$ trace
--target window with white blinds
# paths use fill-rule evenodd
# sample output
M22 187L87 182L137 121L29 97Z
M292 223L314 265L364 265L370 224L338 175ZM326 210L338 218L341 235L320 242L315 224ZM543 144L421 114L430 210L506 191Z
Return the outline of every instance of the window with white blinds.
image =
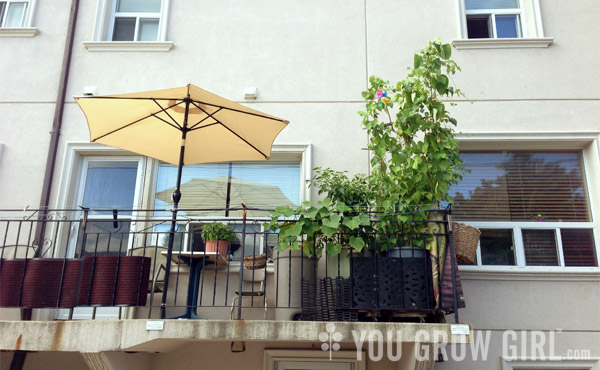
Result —
M465 161L465 166L470 172L465 174L462 182L453 187L451 193L454 197L453 215L456 219L482 221L531 221L584 222L591 221L586 187L581 162L580 153L539 153L509 152L507 153L462 153L461 158Z
M453 214L454 218L478 227L482 231L478 256L478 265L514 266L579 267L598 267L597 249L591 213L581 152L516 152L471 152L461 153L467 172L460 183L453 186L449 193L454 197Z

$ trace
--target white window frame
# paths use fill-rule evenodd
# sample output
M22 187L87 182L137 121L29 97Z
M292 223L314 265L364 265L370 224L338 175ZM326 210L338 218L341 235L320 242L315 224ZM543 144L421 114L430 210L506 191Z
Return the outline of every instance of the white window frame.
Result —
M592 179L593 173L597 177L598 171L592 171L591 165L600 169L600 141L596 135L564 133L553 134L536 134L535 137L525 134L494 134L482 133L478 134L458 135L462 151L499 151L526 150L534 152L540 152L562 150L581 150L582 169L588 193L588 202L590 206L590 222L518 222L460 221L482 229L512 229L515 252L515 265L481 265L480 245L477 249L477 265L459 265L460 271L479 273L550 273L564 274L569 273L589 273L598 274L600 270L600 221L598 213L599 207L594 206L600 194ZM562 241L560 237L560 229L575 229L593 229L596 257L598 266L592 267L565 267L562 251ZM556 230L557 248L559 255L559 266L525 266L525 254L521 229L551 229Z
M531 359L525 359L513 360L505 358L502 358L502 370L546 370L553 369L600 370L600 358L578 359L559 357L545 360Z
M95 52L126 51L169 52L174 46L172 41L167 41L167 33L169 16L170 0L162 0L161 5L161 10L159 16L159 24L158 37L157 41L111 41L114 27L114 20L115 16L120 16L131 15L131 17L138 17L136 23L136 32L134 40L137 38L137 24L140 18L156 18L156 13L115 13L117 0L99 0L96 16L92 41L83 42L83 44L88 51Z
M539 270L546 271L550 270L565 271L565 269L576 271L593 271L600 270L600 267L570 267L565 266L560 229L590 229L593 231L597 263L600 265L599 242L599 237L598 230L594 222L490 222L460 221L481 229L496 229L511 230L513 235L515 259L515 265L483 265L482 262L480 244L477 248L477 265L461 265L461 268L524 268L532 270ZM531 230L551 230L555 231L556 247L559 266L527 266L525 259L525 251L522 234L522 229Z
M32 26L33 20L33 16L36 6L36 0L3 0L3 2L6 2L6 6L4 15L0 21L0 37L33 37L38 33L38 29ZM9 28L5 28L4 25L6 17L10 3L26 3L24 12L22 18L20 27Z
M519 0L519 7L517 12L515 9L490 9L466 10L465 0L457 0L457 7L458 23L460 26L458 30L457 39L452 41L452 45L457 49L483 49L506 48L545 48L552 44L553 38L544 36L544 32L541 15L540 4L540 0ZM468 36L466 19L468 15L478 15L491 14L493 25L492 30L494 37L481 39L469 39ZM518 14L521 37L513 38L496 38L495 15L502 15L504 14Z

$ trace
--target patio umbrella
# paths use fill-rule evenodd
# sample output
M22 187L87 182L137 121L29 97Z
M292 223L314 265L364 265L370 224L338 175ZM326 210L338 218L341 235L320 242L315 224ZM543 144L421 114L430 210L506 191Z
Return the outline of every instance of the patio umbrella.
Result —
M281 190L278 186L265 184L241 179L236 177L221 176L210 178L194 178L182 184L180 189L182 193L187 195L179 202L179 207L184 208L197 208L199 204L204 208L214 209L223 208L229 208L229 205L238 205L242 204L256 208L270 209L280 206L287 206L294 207L296 206ZM155 198L168 203L171 201L171 195L174 189L167 189L157 193Z
M176 224L178 204L181 198L181 178L183 165L230 161L269 160L273 140L289 122L230 101L189 84L185 87L145 92L104 96L74 98L85 114L90 132L90 141L104 144L155 158L178 166L176 186L172 196L174 205L169 239L167 261L170 266ZM160 316L164 318L169 274L166 275Z

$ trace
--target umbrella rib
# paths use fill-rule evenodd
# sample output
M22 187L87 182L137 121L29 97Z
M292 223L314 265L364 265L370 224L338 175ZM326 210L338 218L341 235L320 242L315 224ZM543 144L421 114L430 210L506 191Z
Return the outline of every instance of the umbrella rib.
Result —
M192 102L192 104L202 111L206 114L207 114L207 117L204 118L189 128L192 130L196 128L196 126L197 126L209 118L213 118L214 120L213 114L215 114L221 110L222 109L219 109L215 112L211 114L208 113L204 110Z
M227 107L213 104L200 101L196 101L192 100L192 104L194 104L197 108L201 109L203 109L199 107L194 103L198 103L222 109L229 110L235 112L246 114L259 117L276 121L282 122L287 124L289 122L288 121L278 118L268 116L261 114L250 112L248 112L241 110Z
M156 113L152 113L135 121L120 127L116 129L98 137L92 140L94 142L107 136L126 128L142 121L150 117L154 117L162 121L180 131L181 131L181 127L176 126L157 116L156 117ZM176 104L172 106L179 105L177 104Z
M166 110L167 109L169 109L181 104L184 102L177 103L167 108L162 107L157 101L155 98L152 98L152 99L161 109L161 111L165 113L175 124L179 129L183 129L182 128L178 123ZM164 121L165 123L170 124L166 120L162 119L160 117L154 116Z
M219 121L217 121L217 122L241 140L245 142L248 145L267 159L268 159L268 156L266 155L261 151L253 145L248 141L242 137L234 131L221 122Z
M135 124L152 116L154 115L152 114L151 114L147 116L139 119L135 121L120 127L116 129L98 137L92 140L90 140L94 142L107 136L126 128Z
M214 122L216 123L212 123L204 126L192 128L193 129L189 129L189 131L193 131L198 130L204 128L210 127L211 126L220 124L220 122Z
M210 114L196 104L196 102L192 100L192 104L199 109L212 118L219 124L225 128L245 143L263 156L268 160L268 156L266 155L248 141L214 117L212 115L217 113L218 112L222 109L228 109L223 107L218 107L221 108L212 114ZM200 127L200 128L204 128L212 125L209 125ZM246 113L246 112L239 111L239 112ZM267 118L269 117L264 117Z

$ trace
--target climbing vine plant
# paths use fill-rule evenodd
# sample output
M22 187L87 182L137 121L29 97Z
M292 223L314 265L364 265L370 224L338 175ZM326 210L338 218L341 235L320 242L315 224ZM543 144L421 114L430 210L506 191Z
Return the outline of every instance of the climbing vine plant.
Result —
M375 76L370 77L370 88L361 94L366 102L366 110L358 113L363 117L362 124L367 130L370 138L369 147L372 153L372 178L377 188L376 209L387 214L394 214L397 221L406 222L419 217L399 214L438 206L441 201L451 202L452 198L448 193L450 186L460 181L464 169L459 154L459 146L454 131L457 121L451 116L442 99L462 95L460 90L452 86L451 76L461 69L451 58L451 45L442 43L439 39L432 42L426 47L414 54L414 62L413 67L407 78L394 84Z

